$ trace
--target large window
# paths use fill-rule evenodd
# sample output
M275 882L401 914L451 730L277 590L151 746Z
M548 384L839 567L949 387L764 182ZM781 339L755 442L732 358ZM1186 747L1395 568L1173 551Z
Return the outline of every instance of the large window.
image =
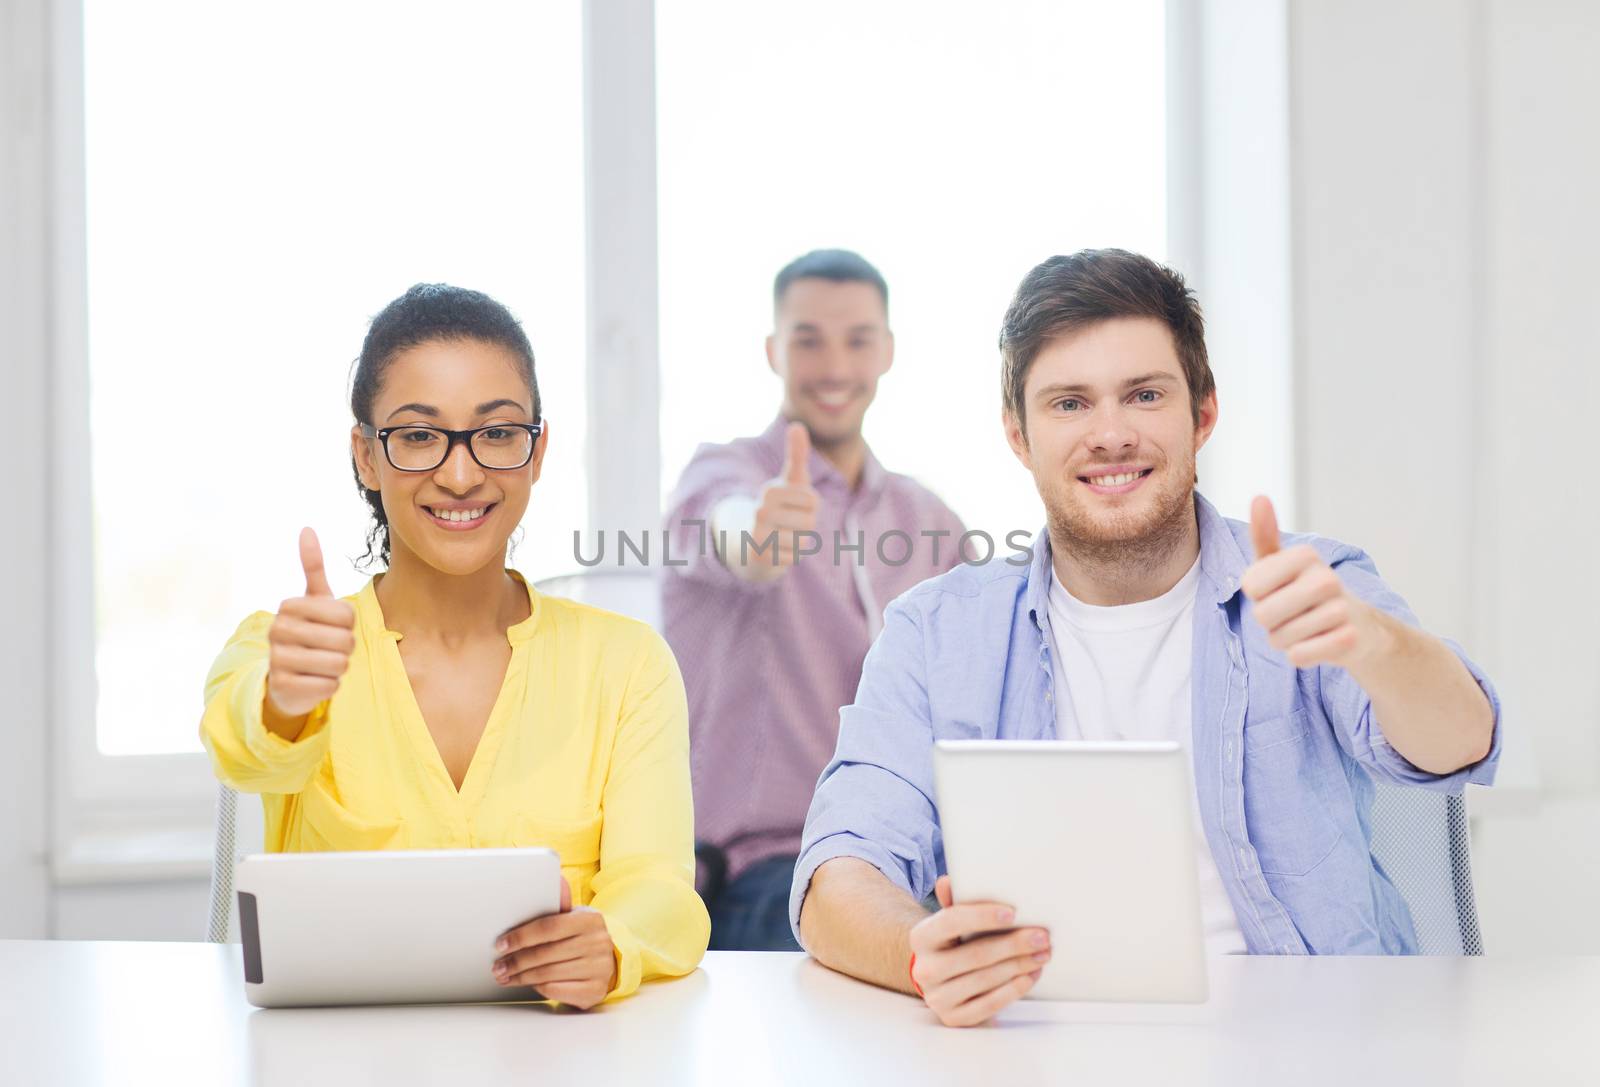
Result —
M294 538L303 524L319 530L336 592L358 589L367 517L348 467L347 375L370 316L413 282L448 281L489 291L521 316L534 344L553 442L513 561L533 577L571 569L573 531L588 525L582 0L523 5L476 0L455 5L293 2L265 10L178 0L136 5L84 0L84 40L90 489L99 755L193 752L203 670L240 618L301 590ZM656 7L662 449L611 448L670 487L697 444L759 431L775 412L780 391L763 358L773 272L788 259L817 245L854 247L880 265L890 281L898 358L868 419L868 436L884 463L930 484L975 528L1035 527L1042 517L1034 490L1001 438L995 331L1017 279L1044 255L1104 244L1165 256L1163 3L1053 2L763 5L721 0L667 0ZM648 34L644 19L606 31ZM657 300L638 299L642 322Z
M177 0L132 4L87 0L84 14L91 448L99 751L113 755L194 751L204 669L240 619L302 590L295 541L302 524L319 530L335 592L354 592L368 576L351 563L364 549L366 515L348 466L348 373L371 315L415 281L444 281L488 291L520 316L534 346L553 442L513 561L533 577L569 567L572 532L585 524L584 254L581 11L578 2L496 3L288 2L268 8Z
M766 366L761 343L771 328L770 281L781 264L813 247L855 248L881 268L889 283L898 355L866 420L867 437L887 467L915 475L945 498L972 528L1036 528L1044 518L1032 481L1011 455L1001 432L997 332L1007 299L1026 270L1046 256L1090 246L1117 245L1163 259L1166 253L1163 4L1158 0L1111 4L1086 0L973 4L817 0L801 7L702 0L657 4L663 487L670 489L697 444L760 431L777 410L781 388Z

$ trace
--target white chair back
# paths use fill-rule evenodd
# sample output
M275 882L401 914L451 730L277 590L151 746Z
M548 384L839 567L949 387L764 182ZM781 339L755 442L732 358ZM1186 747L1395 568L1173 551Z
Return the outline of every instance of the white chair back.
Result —
M1416 788L1405 788L1377 783L1371 815L1373 857L1409 905L1420 953L1431 955L1482 955L1483 947L1476 909L1470 858L1470 836L1463 798Z
M218 789L207 940L216 943L236 943L240 940L233 887L235 866L247 855L264 850L264 818L259 796L239 793L227 786L219 784Z
M541 593L570 599L639 619L658 631L662 630L659 582L655 574L647 569L594 569L541 579L533 585Z

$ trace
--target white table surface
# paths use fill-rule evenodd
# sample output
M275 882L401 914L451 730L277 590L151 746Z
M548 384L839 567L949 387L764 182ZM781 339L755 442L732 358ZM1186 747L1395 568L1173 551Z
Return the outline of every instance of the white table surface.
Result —
M1027 1083L1207 1085L1554 1084L1600 1084L1600 958L1359 959L1231 958L1212 963L1212 1001L1198 1008L1020 1003L987 1027L964 1031L939 1027L919 1002L839 976L798 954L711 953L697 974L646 986L632 998L590 1013L561 1012L544 1005L255 1010L243 1000L239 948L206 944L0 941L0 1082L32 1085L201 1084L289 1085L550 1084L565 1087L623 1084L978 1084Z

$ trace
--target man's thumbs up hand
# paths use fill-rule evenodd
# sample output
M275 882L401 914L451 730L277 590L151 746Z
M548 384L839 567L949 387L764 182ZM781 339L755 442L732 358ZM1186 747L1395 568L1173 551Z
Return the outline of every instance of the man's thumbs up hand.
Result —
M1254 619L1269 632L1268 643L1285 654L1295 668L1327 664L1346 668L1357 667L1365 655L1378 651L1384 633L1372 607L1348 592L1334 569L1308 544L1282 549L1273 503L1263 495L1252 502L1250 533L1256 557L1241 579L1241 589L1252 603Z
M808 488L811 484L808 462L810 451L809 435L804 425L797 422L791 422L786 431L786 455L780 478L788 486Z
M1257 561L1280 550L1280 536L1274 508L1269 498L1265 496L1258 496L1252 501L1251 514L1251 537Z
M815 553L815 549L803 552L799 549L800 533L815 534L820 497L812 485L809 469L810 441L806 427L798 422L790 422L785 435L785 458L779 474L762 487L751 531L753 545L747 550L730 542L729 550L743 559L737 568L744 578L755 581L770 581L780 576L797 560L797 554Z

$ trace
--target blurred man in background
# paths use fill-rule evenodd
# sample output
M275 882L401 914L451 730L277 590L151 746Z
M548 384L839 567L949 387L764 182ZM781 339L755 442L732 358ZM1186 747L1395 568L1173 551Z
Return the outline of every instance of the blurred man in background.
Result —
M908 477L884 470L862 434L863 419L895 357L885 281L876 268L852 251L818 249L784 266L774 282L774 331L766 340L767 362L784 387L778 417L761 435L698 448L668 503L672 554L688 557L687 565L666 567L663 589L664 631L683 669L689 699L696 824L703 867L702 888L713 919L713 949L797 950L788 919L789 888L812 789L836 746L839 708L853 698L866 652L881 626L884 605L912 586L957 564L962 523L935 495Z

